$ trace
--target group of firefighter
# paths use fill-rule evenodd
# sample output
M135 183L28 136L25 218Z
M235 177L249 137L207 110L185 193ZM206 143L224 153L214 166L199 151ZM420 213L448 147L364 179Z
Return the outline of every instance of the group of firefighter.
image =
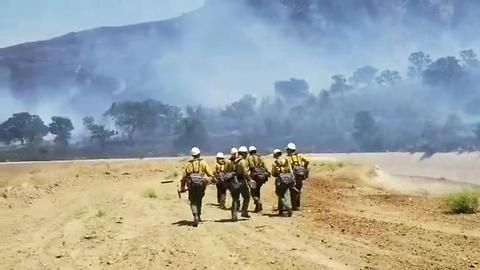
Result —
M255 212L261 212L263 208L261 197L261 188L272 176L275 180L275 191L278 198L278 215L291 217L293 212L299 210L303 183L308 178L309 170L309 161L303 156L297 153L295 143L289 143L286 148L286 154L284 158L281 149L274 149L273 154L274 159L271 170L268 169L262 157L257 151L256 146L232 148L230 152L230 157L226 158L223 153L217 153L215 169L211 170L207 162L201 158L201 150L195 146L191 150L192 159L185 166L181 181L180 193L187 192L193 217L193 226L197 226L202 220L202 202L208 183L215 183L217 188L217 196L219 207L223 209L227 209L225 204L227 191L231 194L232 201L231 210L231 221L237 222L239 209L243 218L250 218L248 210L251 195L255 205ZM240 196L243 200L241 204Z

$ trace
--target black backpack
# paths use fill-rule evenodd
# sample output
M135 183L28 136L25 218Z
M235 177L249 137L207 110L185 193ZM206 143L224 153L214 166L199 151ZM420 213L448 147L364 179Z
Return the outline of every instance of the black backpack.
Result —
M205 179L203 175L200 171L200 164L201 160L192 160L191 163L193 168L193 172L189 174L188 178L190 187L194 187L192 188L199 187L203 187L205 184ZM199 169L195 170L195 166L194 162L198 162L198 168Z
M307 169L304 168L306 167L300 166L294 166L293 168L293 172L296 178L301 180L305 180L307 178L308 172L307 174Z
M276 184L280 187L285 187L285 188L289 187L293 185L295 181L292 175L293 174L287 173L280 173L280 174L277 178Z
M293 164L291 164L293 173L295 177L295 179L300 180L305 180L308 178L309 172L305 167L300 164L298 156L295 156L296 160L294 160L293 155L291 158L293 162Z
M237 189L240 187L240 183L237 178L235 172L229 172L223 174L223 183L225 187L225 188L230 190L233 189Z
M252 177L255 181L264 183L268 181L268 176L265 170L265 169L259 167L255 167L252 172Z
M254 164L253 163L254 167L251 171L251 178L256 181L259 182L264 183L268 181L268 176L265 169L259 166L257 165L259 164ZM255 161L255 159L253 160ZM255 163L257 162L253 162Z

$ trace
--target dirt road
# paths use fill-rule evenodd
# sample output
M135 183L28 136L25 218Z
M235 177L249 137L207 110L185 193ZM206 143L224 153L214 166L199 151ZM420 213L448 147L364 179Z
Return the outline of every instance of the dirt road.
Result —
M303 211L295 213L293 218L275 217L276 201L273 190L273 184L269 182L265 190L265 210L263 214L252 214L252 218L235 223L229 222L229 212L217 208L214 187L209 187L205 200L204 221L197 229L190 226L191 217L186 198L178 199L176 192L177 184L159 184L163 180L178 180L183 160L139 160L127 161L66 162L51 164L19 164L0 167L0 258L2 269L290 269L466 269L480 267L480 215L456 216L445 214L440 199L398 194L372 187L369 182L375 173L372 167L335 162L316 161L313 166L312 179L306 183ZM145 194L147 189L154 189L157 198L150 198Z

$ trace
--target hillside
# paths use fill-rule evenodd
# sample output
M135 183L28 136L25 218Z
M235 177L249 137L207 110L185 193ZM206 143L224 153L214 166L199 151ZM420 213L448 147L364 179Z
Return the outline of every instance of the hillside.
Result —
M49 40L22 44L0 50L0 88L8 89L15 98L32 105L54 98L60 103L81 111L86 108L95 113L104 110L104 104L117 100L152 97L183 104L200 100L197 95L190 95L195 89L217 95L225 91L254 91L271 88L273 80L302 73L308 77L316 65L321 75L326 55L337 58L335 64L330 64L330 68L344 68L356 54L372 60L385 58L379 50L376 57L362 52L354 53L362 46L370 46L381 40L385 42L385 49L398 42L399 34L411 43L423 42L422 31L465 33L479 23L470 12L479 6L478 1L418 1L408 0L386 1L369 0L363 1L345 1L322 0L300 1L287 0L275 1L258 0L228 1L210 0L204 7L175 19L120 27L105 27L69 34ZM291 69L278 64L286 57L290 58L290 67L300 66L306 70ZM458 35L458 40L475 38L467 34ZM371 37L377 32L385 32L381 37ZM390 36L392 31L397 32L396 36ZM275 71L272 75L271 66L275 66ZM219 98L209 101L214 104Z

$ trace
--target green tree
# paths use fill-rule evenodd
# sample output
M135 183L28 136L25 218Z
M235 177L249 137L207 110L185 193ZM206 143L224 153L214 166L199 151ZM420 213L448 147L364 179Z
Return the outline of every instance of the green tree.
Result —
M15 139L15 137L10 127L6 125L4 124L6 123L2 123L1 125L0 123L0 142L2 142L8 145L12 143Z
M290 100L293 98L300 99L298 98L307 97L309 94L309 90L308 92L309 86L308 84L305 80L292 78L290 80L286 81L278 81L274 83L275 92L285 100Z
M402 80L402 79L398 71L392 70L387 70L389 69L382 71L379 76L376 77L376 80L379 85L386 86L392 86L396 84L400 81Z
M44 123L41 118L37 115L32 115L26 112L18 113L12 115L8 120L1 124L2 136L7 143L18 141L22 144L25 144L26 142L33 143L40 141L45 136L48 134L48 127Z
M423 74L423 79L425 83L431 86L436 86L453 87L458 84L461 80L465 78L466 74L464 69L457 58L450 56L444 57L438 59L434 62L429 65Z
M118 133L112 130L110 130L106 129L104 125L95 124L94 122L94 118L92 117L87 117L83 118L83 125L89 130L90 134L90 139L93 141L97 141L102 148L104 148L105 147L107 142L110 138Z
M63 117L55 116L51 118L52 122L49 125L49 130L51 134L56 135L54 142L59 145L63 146L67 146L68 142L71 137L71 132L74 128L72 123L70 119Z
M367 151L376 150L378 141L377 140L377 127L374 119L370 112L366 111L361 111L356 113L355 118L353 124L354 131L353 133L353 137L359 146L360 150Z
M126 102L117 103L113 103L109 109L103 115L111 117L115 120L116 125L124 131L128 137L129 141L133 141L133 137L136 131L149 129L153 130L159 124L159 120L154 106L148 106L151 104L147 102L126 101Z
M462 50L460 54L463 65L468 69L472 69L478 67L479 65L479 61L476 54L473 49L469 49L467 50Z
M113 103L109 109L103 115L113 118L117 126L123 130L132 142L135 134L140 131L152 133L159 128L162 128L164 134L169 134L174 128L176 124L181 118L181 109L175 106L164 104L161 102L153 100L147 100L139 102L135 101L130 101L118 103Z
M242 123L246 120L245 119L255 114L255 112L256 98L250 95L246 95L241 98L241 99L230 104L226 106L224 110L222 112L223 115L234 120L238 120L241 124Z
M183 151L187 151L190 147L195 146L208 149L209 145L209 136L208 131L203 121L195 117L186 117L181 120L178 124L176 130L176 137L174 141L174 144L177 149Z
M329 91L334 94L342 94L354 88L351 85L347 84L347 81L343 75L339 74L332 76L331 78L333 81L330 87Z
M377 69L371 66L365 66L355 70L353 74L350 78L349 81L353 84L358 87L370 84L374 79L377 72Z
M149 100L148 102L151 102L155 104L156 112L160 119L160 123L159 127L161 128L161 133L166 135L170 135L174 134L176 126L182 118L182 111L179 107L172 105L162 103L158 101Z
M409 61L410 65L408 68L408 77L412 78L413 79L419 79L423 76L422 75L425 70L432 62L430 55L427 54L421 51L420 51L412 53L409 57Z
M187 118L191 118L201 120L203 120L205 117L203 108L200 106L195 107L191 106L187 106L186 109L187 114Z

